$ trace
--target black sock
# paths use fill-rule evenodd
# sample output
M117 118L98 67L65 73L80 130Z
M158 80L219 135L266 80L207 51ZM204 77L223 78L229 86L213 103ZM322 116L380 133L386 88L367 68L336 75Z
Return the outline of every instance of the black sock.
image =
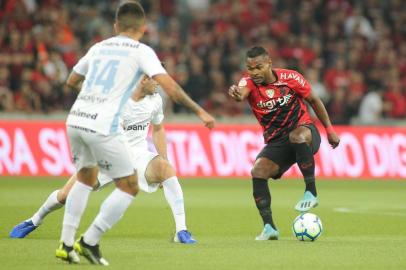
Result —
M257 208L258 209L263 221L264 225L266 224L270 224L275 230L277 228L276 227L273 221L271 207L271 196L269 191L268 182L266 179L258 178L254 178L252 179L253 183L253 195Z
M315 183L315 166L314 157L311 149L310 146L305 143L292 143L293 148L294 147L296 154L296 160L300 170L302 172L306 186L306 191L310 191L314 196L317 196L317 193Z
M307 191L310 191L316 198L317 196L317 194L315 182L314 181L312 182L308 182L307 181L306 186L305 190Z

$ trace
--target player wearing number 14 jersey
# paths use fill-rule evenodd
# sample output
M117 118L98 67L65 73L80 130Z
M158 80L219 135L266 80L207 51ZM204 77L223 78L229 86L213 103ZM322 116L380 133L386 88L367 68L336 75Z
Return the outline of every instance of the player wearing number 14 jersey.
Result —
M98 169L109 178L114 180L116 188L106 199L102 204L99 212L86 234L91 241L81 238L79 242L81 253L92 263L107 265L107 261L102 257L99 248L99 243L104 233L119 221L139 190L137 179L132 162L133 158L119 124L119 120L124 106L144 74L155 80L174 101L182 104L198 115L208 129L214 126L214 118L188 97L180 86L166 73L154 51L148 46L139 42L146 28L145 13L139 2L130 1L123 3L117 8L114 29L118 35L100 42L91 47L87 53L75 66L67 81L67 85L81 91L71 109L66 123L77 179L67 196L61 236L61 245L56 251L56 257L77 264L80 260L73 248L75 235L88 201L89 195L97 181Z
M278 179L295 163L297 163L303 175L306 186L303 198L294 206L297 211L305 212L318 204L314 173L315 167L313 155L317 152L320 144L320 136L309 115L304 100L310 104L327 131L329 143L335 148L339 143L339 139L332 126L324 106L318 97L312 92L309 84L300 73L293 70L272 68L272 62L264 47L254 47L247 52L246 65L248 74L239 81L238 86L234 85L229 88L229 95L238 102L247 99L252 110L263 130L263 134L266 145L258 155L252 170L253 194L256 205L263 220L264 227L260 235L255 240L278 240L279 234L273 221L271 209L271 197L267 181L269 178Z
M186 219L184 207L183 192L178 180L174 169L167 159L167 150L165 130L162 123L164 116L161 96L156 91L157 83L145 75L123 110L122 121L122 125L130 146L130 150L134 155L133 165L137 172L138 184L141 190L145 192L150 193L157 191L159 186L162 186L167 201L172 211L176 227L174 238L174 242L186 244L194 244L196 241L186 227ZM65 184L61 189L52 192L38 210L34 213L32 217L15 226L10 233L10 238L24 238L41 225L48 214L61 208L64 204L72 186L76 181L76 175L73 175ZM99 172L97 185L93 188L100 189L111 183L112 179ZM152 139L156 152L148 150L147 136L149 128L152 124ZM92 238L92 234L84 233L82 240L91 245ZM92 225L88 231L92 232Z

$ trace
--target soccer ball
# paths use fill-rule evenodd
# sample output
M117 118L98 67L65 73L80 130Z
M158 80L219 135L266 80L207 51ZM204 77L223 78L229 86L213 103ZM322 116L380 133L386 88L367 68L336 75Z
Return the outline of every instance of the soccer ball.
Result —
M292 226L293 232L296 238L301 241L315 241L321 234L323 230L322 223L320 219L317 215L310 213L303 213L298 216L297 216L293 222Z

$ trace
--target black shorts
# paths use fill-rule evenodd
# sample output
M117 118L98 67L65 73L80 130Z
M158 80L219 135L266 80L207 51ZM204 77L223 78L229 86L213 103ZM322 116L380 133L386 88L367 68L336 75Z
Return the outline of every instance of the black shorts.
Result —
M263 157L271 160L276 163L280 167L278 175L272 177L273 179L277 179L281 177L292 165L296 163L296 154L293 147L290 144L288 136L284 140L280 140L276 143L270 142L264 147L258 155L256 159ZM303 125L307 127L311 130L312 138L312 142L311 146L313 154L316 154L319 149L321 141L320 135L316 127L313 124Z

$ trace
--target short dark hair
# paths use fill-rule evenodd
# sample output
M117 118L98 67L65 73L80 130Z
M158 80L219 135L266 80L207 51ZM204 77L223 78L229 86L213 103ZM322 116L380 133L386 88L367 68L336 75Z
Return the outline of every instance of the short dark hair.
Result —
M252 58L263 55L269 56L268 52L262 47L260 46L256 46L251 48L246 52L246 57L251 58Z
M124 31L134 29L132 30L137 30L144 24L145 20L145 13L143 8L138 2L134 1L128 1L123 3L117 8L117 9L115 18L117 23L120 30L120 31Z

